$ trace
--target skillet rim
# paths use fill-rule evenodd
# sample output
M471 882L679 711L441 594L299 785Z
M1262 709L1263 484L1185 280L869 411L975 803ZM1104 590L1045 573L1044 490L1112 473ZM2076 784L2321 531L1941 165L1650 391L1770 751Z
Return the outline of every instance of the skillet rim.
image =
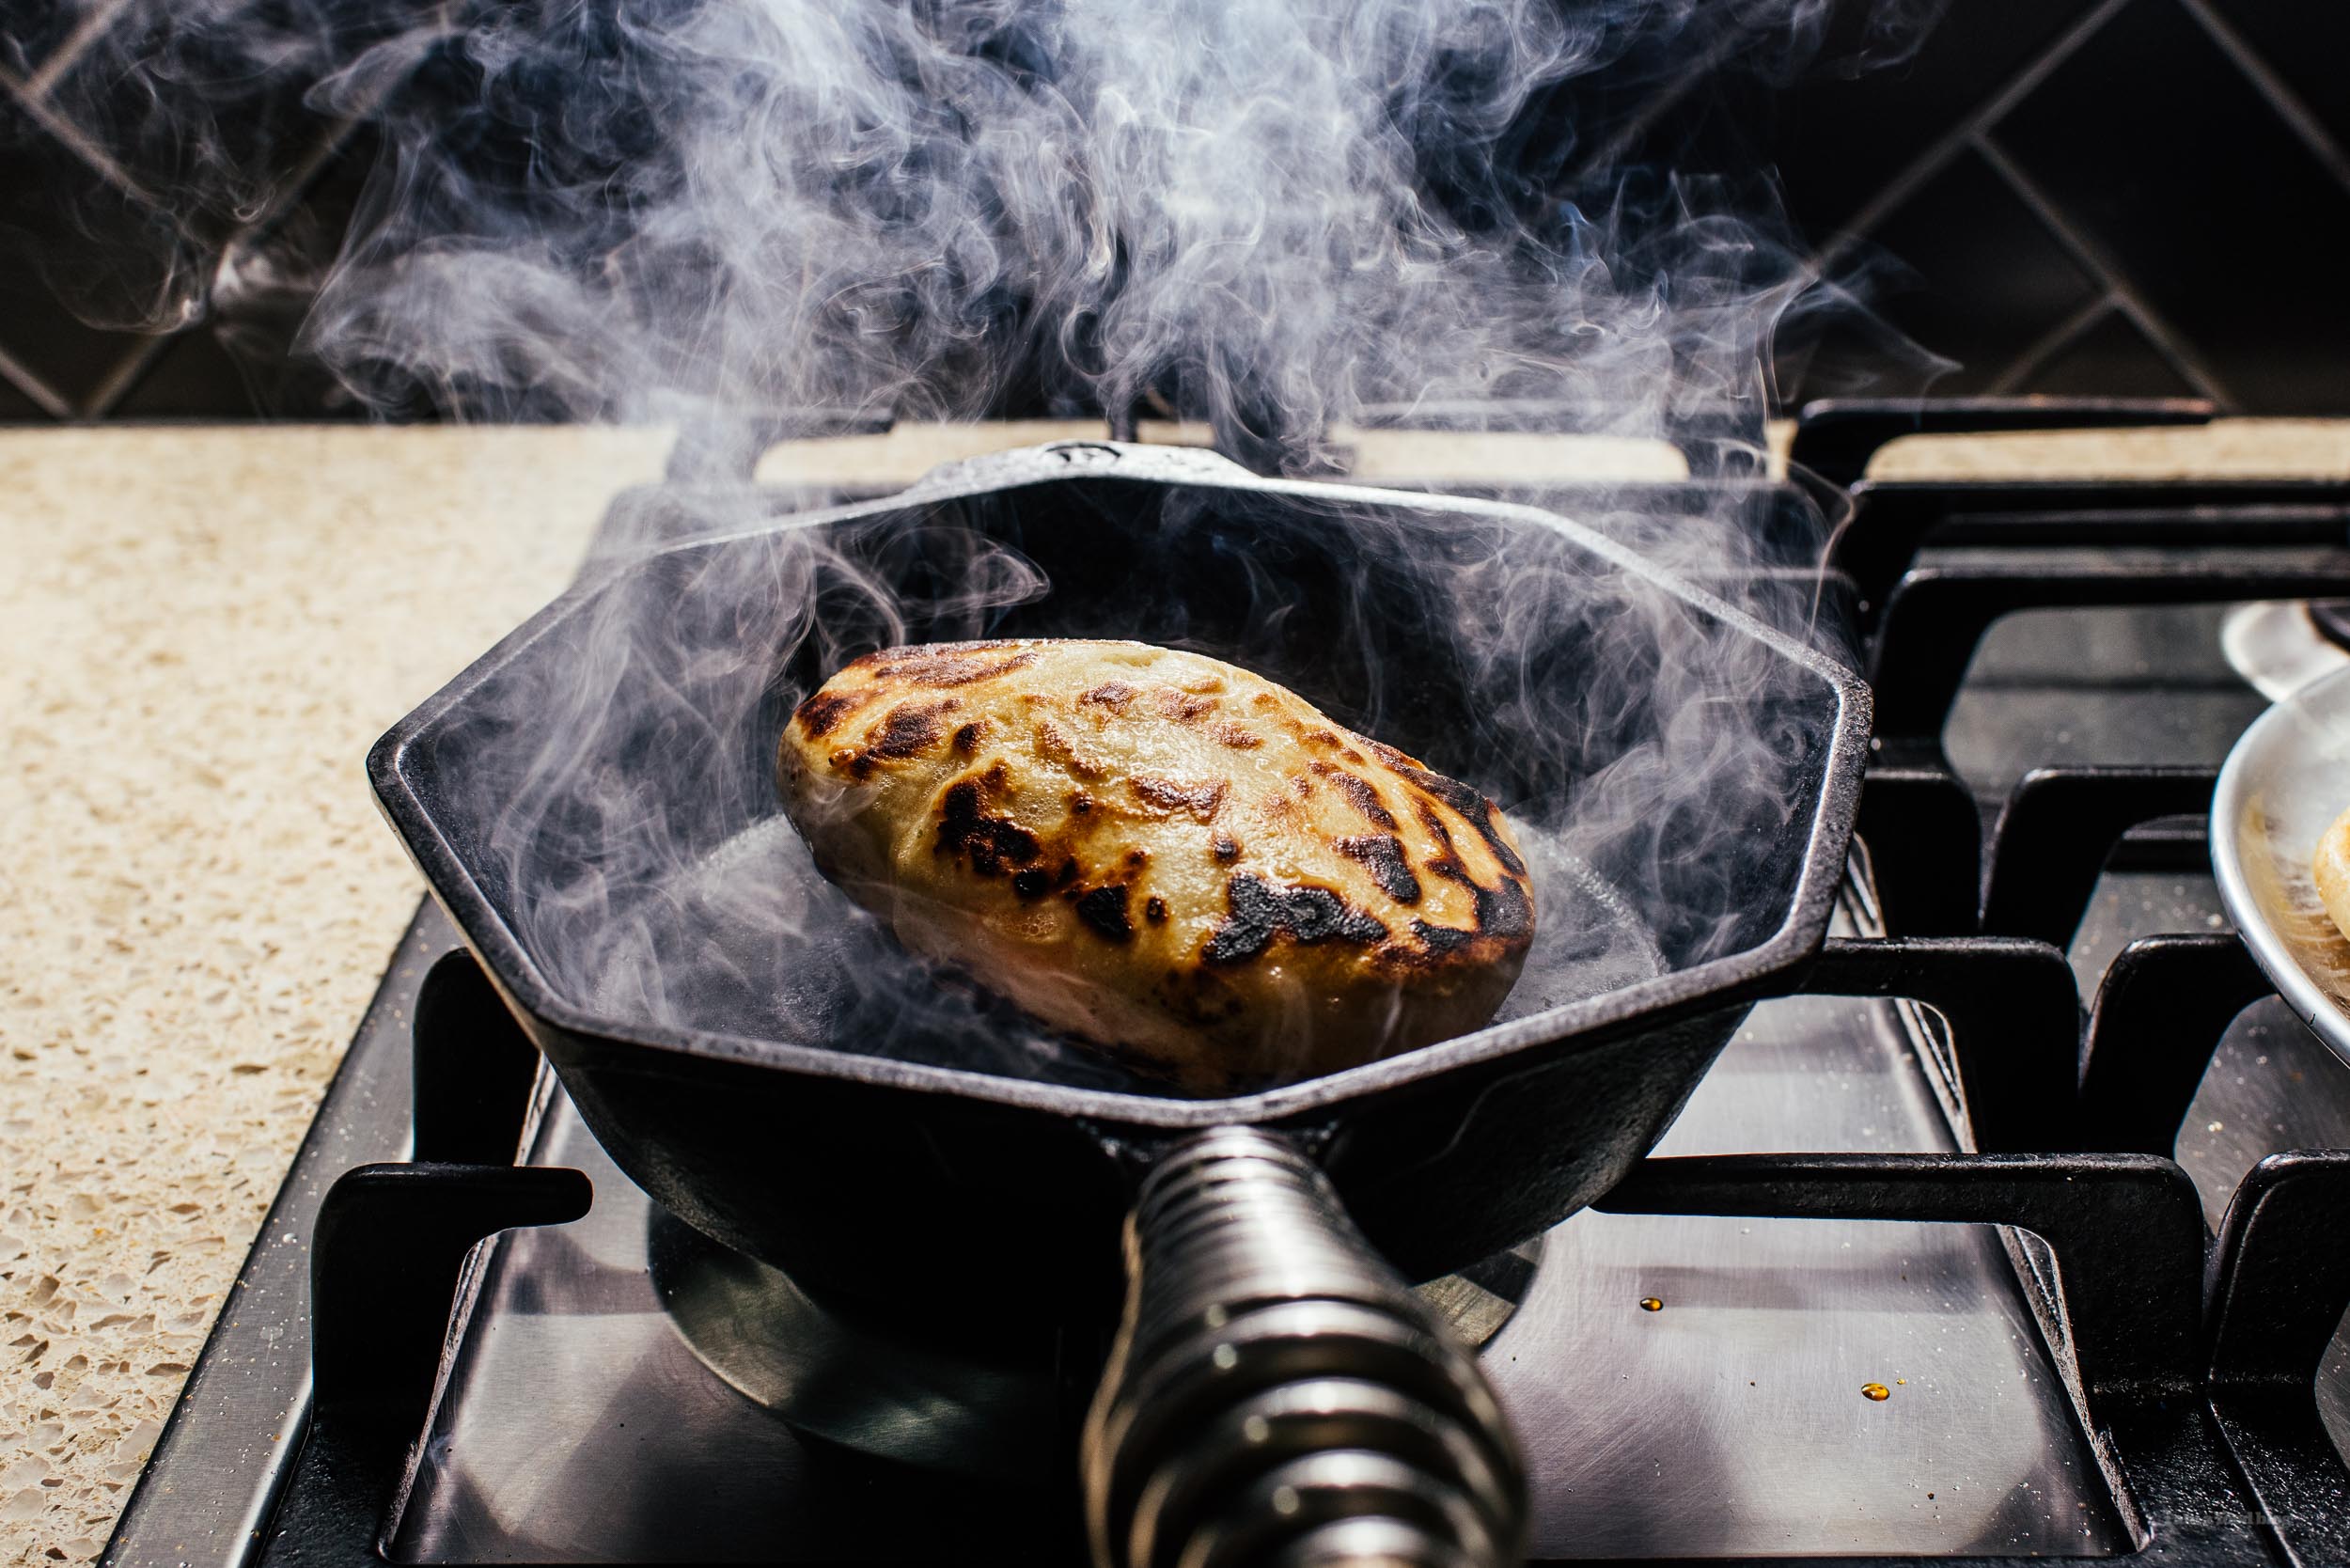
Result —
M1843 872L1870 735L1871 692L1858 673L1584 525L1543 509L1506 502L1258 476L1215 454L1185 448L1098 442L1060 442L945 464L896 494L651 547L592 569L386 730L369 750L366 768L380 811L509 1004L530 1026L573 1038L920 1093L935 1093L1165 1131L1285 1121L1479 1068L1545 1046L1562 1047L1759 998L1817 954ZM616 1024L559 996L487 898L412 785L404 768L415 744L478 688L621 575L661 557L968 495L1008 493L1034 485L1100 476L1203 486L1529 524L1562 533L1578 547L1700 609L1826 682L1837 702L1795 889L1778 927L1760 944L1615 990L1315 1078L1237 1096L1203 1099L1099 1090L717 1031Z

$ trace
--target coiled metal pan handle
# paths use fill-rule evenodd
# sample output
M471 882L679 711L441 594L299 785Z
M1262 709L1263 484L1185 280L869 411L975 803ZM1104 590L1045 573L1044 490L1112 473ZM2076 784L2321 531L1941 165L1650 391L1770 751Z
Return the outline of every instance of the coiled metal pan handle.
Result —
M1498 1568L1522 1557L1524 1485L1516 1442L1476 1361L1359 1233L1322 1171L1283 1137L1259 1129L1220 1128L1174 1149L1147 1178L1125 1229L1129 1291L1119 1338L1088 1419L1084 1453L1087 1519L1096 1568Z

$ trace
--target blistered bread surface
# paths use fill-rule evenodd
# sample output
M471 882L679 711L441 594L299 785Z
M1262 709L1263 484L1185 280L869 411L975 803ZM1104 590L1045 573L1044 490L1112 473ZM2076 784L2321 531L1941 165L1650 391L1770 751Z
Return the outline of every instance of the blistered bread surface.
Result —
M778 773L786 806L823 870L916 950L954 964L1043 1021L1210 1093L1315 1074L1465 1032L1491 1018L1517 975L1534 929L1531 886L1510 824L1485 797L1399 751L1347 730L1281 686L1214 658L1128 641L1035 640L927 645L883 650L849 664L798 707L782 736Z

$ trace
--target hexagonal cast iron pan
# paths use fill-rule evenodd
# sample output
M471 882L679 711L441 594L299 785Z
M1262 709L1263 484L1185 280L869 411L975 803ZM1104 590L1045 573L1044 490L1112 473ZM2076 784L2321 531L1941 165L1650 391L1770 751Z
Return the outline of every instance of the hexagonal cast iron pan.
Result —
M1260 478L1206 453L1068 443L947 467L901 495L650 551L583 581L388 732L368 759L380 803L431 885L616 1162L680 1217L821 1292L964 1336L1043 1315L1103 1322L1118 1301L1121 1223L1138 1274L1089 1457L1099 1551L1127 1549L1145 1440L1107 1390L1168 1357L1256 1396L1289 1373L1231 1371L1234 1317L1261 1303L1341 1302L1410 1321L1392 1274L1429 1278L1537 1233L1610 1187L1659 1137L1754 1000L1792 987L1823 937L1860 787L1869 696L1852 673L1587 527L1522 507ZM782 815L772 771L781 729L798 699L848 659L882 645L988 636L1120 636L1198 649L1283 682L1336 717L1483 789L1519 826L1537 882L1538 947L1501 1017L1476 1033L1302 1083L1220 1101L1180 1098L1043 1035L964 980L925 971L818 876ZM1505 1482L1513 1450L1456 1356L1415 1340L1493 1464ZM1363 1497L1362 1476L1299 1472L1308 1497ZM1300 1465L1333 1441L1328 1419L1298 1428ZM1508 1555L1506 1509L1493 1524L1472 1559ZM1319 1344L1349 1341L1344 1325L1291 1325ZM1329 1516L1413 1512L1390 1496ZM1153 1384L1150 1410L1190 1406Z

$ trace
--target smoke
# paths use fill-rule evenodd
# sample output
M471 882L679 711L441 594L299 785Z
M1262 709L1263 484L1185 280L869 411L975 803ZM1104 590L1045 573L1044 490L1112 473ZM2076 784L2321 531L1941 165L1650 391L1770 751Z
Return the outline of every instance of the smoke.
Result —
M300 342L379 410L492 417L687 418L758 410L789 424L822 409L961 419L1019 407L1056 413L1140 410L1209 419L1224 447L1258 467L1327 467L1330 427L1361 415L1538 402L1554 429L1681 435L1698 414L1759 437L1770 330L1808 278L1763 173L1739 162L1732 109L1689 119L1710 142L1674 146L1652 110L1682 86L1787 82L1823 54L1841 71L1894 58L1920 34L1929 0L608 0L405 8L364 0L185 0L105 38L44 92L182 232L130 309L157 324L222 305L232 334L258 284L269 315L290 291L316 296ZM337 257L280 212L279 196L309 172L298 137L332 122L360 127L381 152ZM287 84L315 80L300 116L284 104Z
M1765 171L1697 158L1652 112L1682 76L1786 82L1832 45L1845 69L1895 58L1920 34L1925 0L1831 8L1825 0L644 0L444 7L416 23L336 0L183 0L83 104L130 143L173 149L158 197L200 237L271 210L269 180L235 151L231 87L335 64L307 97L311 116L362 127L381 151L337 256L308 256L262 222L208 279L172 273L172 310L206 290L311 299L299 342L372 408L474 418L741 420L785 432L855 413L960 420L1016 410L1203 418L1222 448L1259 471L1309 474L1341 465L1344 424L1514 425L1677 440L1713 463L1761 453L1774 330L1794 302L1836 298L1807 272ZM961 1054L1003 1040L1010 1069L1092 1072L972 990L920 973L818 876L776 812L770 770L778 713L847 657L897 639L1049 632L1155 636L1246 664L1496 793L1532 840L1544 942L1510 1010L1528 1012L1743 940L1767 848L1786 830L1812 732L1791 718L1787 663L1535 522L1432 531L1387 506L1292 496L1240 518L1204 491L1150 501L1157 524L1230 563L1220 610L1169 590L1180 565L1133 541L1134 518L1086 492L1117 578L1040 547L994 503L936 501L890 525L776 528L754 494L700 494L682 530L740 539L639 561L561 624L562 658L516 661L438 753L515 929L564 990L622 1016L770 1038L816 1021L871 1048ZM1584 520L1810 636L1811 587L1753 574L1817 544L1758 526L1753 494L1729 485L1675 502L1578 492ZM1449 661L1449 740L1398 664L1434 649ZM1354 575L1299 576L1334 530L1353 530Z
M1803 55L1825 24L1825 0L1560 7L1552 0L1424 0L1317 7L1265 0L1125 0L870 6L830 0L627 1L606 8L525 8L384 41L319 90L319 102L379 125L391 171L313 314L306 342L377 400L551 416L670 417L713 409L889 411L901 418L973 417L1024 399L1056 412L1144 408L1208 419L1224 447L1261 468L1326 465L1330 427L1368 408L1543 402L1555 424L1616 434L1673 431L1694 410L1741 409L1758 435L1770 323L1806 280L1754 189L1668 170L1588 169L1557 193L1511 169L1547 115L1571 140L1574 86L1653 54L1686 58L1735 43L1766 71Z

